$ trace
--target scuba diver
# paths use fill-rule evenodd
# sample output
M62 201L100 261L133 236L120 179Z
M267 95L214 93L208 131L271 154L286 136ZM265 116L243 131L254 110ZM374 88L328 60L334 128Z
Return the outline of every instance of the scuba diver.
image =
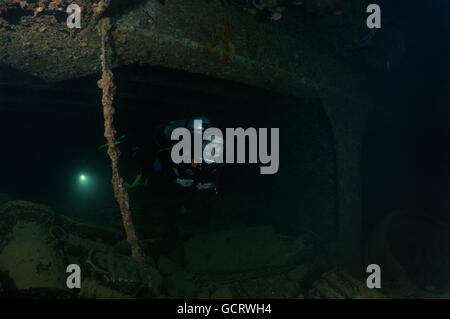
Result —
M181 222L196 224L205 224L209 221L212 209L209 205L210 200L218 194L217 182L224 165L213 160L207 159L200 161L188 163L176 163L172 160L171 153L173 146L180 141L170 139L173 131L178 128L184 128L190 131L192 141L195 132L203 134L205 130L211 127L211 121L205 117L195 117L188 119L176 120L155 127L150 138L144 131L131 138L121 136L116 143L121 145L128 163L125 168L129 175L138 173L132 183L124 182L126 189L147 188L151 189L151 197L162 200L168 225L166 233L169 245L177 244L179 237L177 225ZM223 140L214 140L213 144L220 144L213 148L215 152L224 152ZM213 142L207 140L202 142L202 152ZM108 147L106 143L97 149L104 149ZM145 136L146 140L138 141ZM149 195L143 195L146 199ZM191 149L191 154L195 153Z
M152 133L152 140L137 144L128 146L129 158L134 164L130 162L128 167L133 166L138 169L139 173L132 183L123 183L128 190L140 187L146 187L150 188L153 196L164 203L168 221L170 238L178 237L176 226L180 222L191 222L195 224L206 224L209 220L211 213L211 207L208 207L210 200L218 194L217 181L224 164L211 160L204 159L199 163L192 161L188 163L174 163L171 157L172 148L179 141L171 139L172 132L177 128L185 128L189 130L192 140L195 132L203 132L211 126L210 120L205 117L194 117L189 119L177 120L155 127ZM220 147L214 148L216 152L224 150L223 141L218 141ZM212 141L203 141L202 150L206 148Z
M223 163L218 163L213 160L204 160L197 163L192 160L191 163L181 163L177 164L172 161L171 154L172 147L178 142L171 140L172 132L177 128L187 128L190 132L192 137L194 134L194 130L203 134L205 130L211 127L211 122L206 117L196 117L186 120L178 120L172 121L164 125L156 127L153 137L155 142L159 149L157 156L153 164L153 171L158 172L165 169L165 173L174 180L177 185L183 188L190 188L199 191L207 191L217 193L216 183L219 170L223 167ZM210 141L203 141L202 148L202 153L210 142ZM215 150L223 150L223 143L219 148L215 148Z
M156 173L162 175L181 187L186 188L194 189L198 191L206 191L217 192L217 188L216 183L219 170L223 167L223 163L218 163L213 160L204 160L200 163L193 162L189 163L174 163L171 158L171 150L177 141L171 140L172 132L177 128L187 128L193 136L195 130L202 133L211 126L211 122L205 117L197 117L186 120L175 120L163 125L157 126L154 130L152 137L157 149L150 174L146 173L143 167L146 165L141 165L140 172L137 176L132 184L125 183L125 187L129 189L148 185L149 175L153 178ZM140 162L148 162L148 154L143 154L141 145L133 145L131 148L131 158L143 157ZM202 151L212 142L203 140ZM201 127L195 127L195 121L201 121ZM223 150L223 144L221 144L219 149Z

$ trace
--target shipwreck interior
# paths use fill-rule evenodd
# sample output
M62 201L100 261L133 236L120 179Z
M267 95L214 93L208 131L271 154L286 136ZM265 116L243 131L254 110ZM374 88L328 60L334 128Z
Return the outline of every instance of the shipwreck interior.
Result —
M175 119L183 119L201 115L208 117L214 125L224 131L228 127L280 128L280 168L278 173L272 176L258 174L260 164L227 164L220 178L219 196L212 201L211 214L222 214L215 227L225 229L238 225L272 225L285 234L295 235L308 230L325 243L337 239L338 225L336 190L336 161L331 128L320 101L290 98L264 90L201 75L161 68L134 65L114 70L118 89L115 101L117 108L116 123L119 135L126 135L120 162L122 174L131 183L141 168L130 155L130 147L136 145L156 152L152 134L155 127ZM4 178L10 186L9 193L15 197L46 203L62 214L72 215L96 223L114 223L121 230L120 214L117 210L110 182L110 166L105 149L97 149L104 143L101 92L97 86L97 76L90 76L58 83L46 83L17 73L15 78L3 85L2 104L2 142L6 151L2 159L6 164L14 162L7 156L21 154L20 160L11 165ZM135 214L137 228L154 228L154 214L177 194L158 194L158 182L149 180L149 188L130 190L130 201L138 210ZM79 174L87 174L92 180L93 185L85 189L78 185ZM152 167L149 157L146 169Z
M371 28L366 24L368 0L303 0L231 1L77 0L82 9L82 28L70 28L65 22L68 0L0 1L0 201L0 297L14 295L83 298L449 298L450 235L450 150L449 13L433 1L378 1L383 10L382 28ZM279 128L279 171L272 175L260 175L261 164L226 164L220 171L216 189L207 196L183 192L169 186L157 161L162 146L155 142L155 130L174 120L185 120L200 116L208 118L216 128ZM83 287L75 292L66 287L66 265L79 264L83 270ZM367 289L367 265L378 264L382 270L382 288ZM115 149L120 151L118 164Z

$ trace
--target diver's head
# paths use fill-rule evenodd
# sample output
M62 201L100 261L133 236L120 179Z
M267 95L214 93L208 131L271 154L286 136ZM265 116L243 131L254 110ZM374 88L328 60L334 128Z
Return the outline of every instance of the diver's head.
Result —
M203 116L194 117L186 120L174 120L168 123L164 126L163 133L170 140L172 132L177 128L183 127L189 130L193 135L195 132L203 134L205 130L211 127L212 125L211 121L207 118Z
M207 129L211 127L212 125L211 121L207 118L203 116L197 116L199 117L194 117L188 120L186 126L186 128L190 130L193 134L194 131L199 131L203 132Z
M222 137L213 136L211 140L203 140L202 145L202 159L197 159L198 162L202 161L207 164L215 166L218 165L222 165L224 161L223 159L224 155L224 142Z

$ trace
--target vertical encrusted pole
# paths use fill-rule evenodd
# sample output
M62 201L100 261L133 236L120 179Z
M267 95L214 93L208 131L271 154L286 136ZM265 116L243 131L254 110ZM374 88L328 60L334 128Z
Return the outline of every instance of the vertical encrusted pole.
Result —
M132 220L130 211L128 194L124 186L124 181L119 172L118 163L120 152L116 143L115 135L116 133L113 123L115 110L113 106L113 101L115 93L116 87L113 82L113 72L107 68L106 57L106 47L108 40L108 34L111 27L109 18L104 18L100 23L102 42L101 62L102 66L102 77L98 82L98 86L102 89L103 93L102 102L103 106L105 129L104 135L108 143L108 153L111 159L112 165L112 180L115 196L119 204L122 217L123 224L126 232L127 238L132 250L132 256L139 261L144 262L144 258L140 248Z

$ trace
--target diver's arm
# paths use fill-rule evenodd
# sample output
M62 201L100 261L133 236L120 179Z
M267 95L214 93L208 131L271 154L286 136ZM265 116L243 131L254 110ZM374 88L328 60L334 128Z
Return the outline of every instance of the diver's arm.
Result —
M117 145L121 144L124 140L126 136L124 135L120 136L115 142L115 145ZM109 145L107 142L106 144L100 145L97 149L97 150L101 150L109 147Z
M143 186L144 187L148 185L148 178L144 178L146 179L142 182L140 182L140 181L142 177L142 173L138 174L136 178L132 184L131 185L127 182L124 183L125 188L129 189L133 189L134 188Z

